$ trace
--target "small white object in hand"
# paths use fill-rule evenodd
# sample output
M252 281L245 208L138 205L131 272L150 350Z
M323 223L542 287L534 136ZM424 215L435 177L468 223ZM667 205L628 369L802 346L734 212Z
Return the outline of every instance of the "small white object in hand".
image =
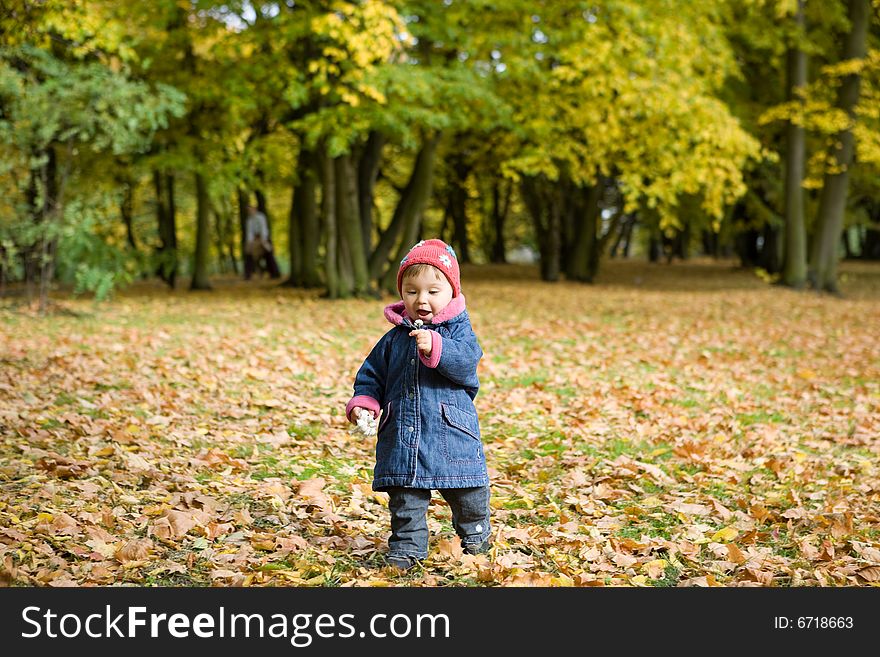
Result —
M420 320L415 320L414 324L416 328L417 329L421 329L423 325L423 321L419 319Z
M365 435L369 436L373 436L377 434L378 419L374 418L372 413L368 411L361 411L357 418L356 430Z

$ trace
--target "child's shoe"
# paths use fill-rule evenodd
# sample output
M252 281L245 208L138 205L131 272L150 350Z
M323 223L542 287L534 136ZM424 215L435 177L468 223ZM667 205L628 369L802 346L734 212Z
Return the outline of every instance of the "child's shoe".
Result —
M386 559L386 563L391 567L397 570L404 572L408 571L414 567L415 567L418 562L416 559L407 555L389 555Z
M465 544L463 547L464 552L470 555L474 555L483 554L487 553L491 547L491 543L487 540L481 543L477 544Z

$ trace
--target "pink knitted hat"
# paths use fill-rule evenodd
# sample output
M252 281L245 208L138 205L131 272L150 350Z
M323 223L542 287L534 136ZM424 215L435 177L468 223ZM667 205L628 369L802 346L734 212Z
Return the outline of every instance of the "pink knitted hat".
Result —
M428 264L437 268L446 276L453 290L453 298L461 295L460 274L459 266L456 255L452 247L437 239L430 239L418 242L401 261L397 279L398 290L401 294L403 273L409 267L416 264Z

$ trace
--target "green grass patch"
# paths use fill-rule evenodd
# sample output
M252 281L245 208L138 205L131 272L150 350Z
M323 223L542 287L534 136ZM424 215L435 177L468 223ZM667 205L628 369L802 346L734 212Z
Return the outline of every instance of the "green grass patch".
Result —
M539 371L523 374L516 377L508 378L499 378L495 379L495 383L500 387L506 389L520 387L529 387L535 384L542 384L547 382L549 378L548 374L544 369Z
M575 398L581 394L581 392L579 389L569 386L564 386L560 387L555 387L550 390L564 400L570 400Z
M295 569L297 565L285 559L275 562L270 562L262 564L255 569L262 572L269 572L283 570Z
M741 424L745 426L750 426L756 424L779 423L785 423L789 422L789 417L778 412L757 411L746 413L736 413L736 420Z
M667 443L661 441L656 443L645 441L635 442L622 438L613 438L600 443L580 443L576 446L577 450L585 454L599 458L614 460L623 455L627 456L640 461L651 463L666 461L672 457L672 447Z
M662 578L651 581L652 586L661 588L672 587L676 586L680 578L681 570L668 563L664 570L664 573Z
M346 485L359 474L353 467L350 460L327 457L316 460L301 460L294 457L284 457L272 454L263 455L253 466L251 477L257 480L264 480L269 478L292 479L303 481L319 476L330 479L333 484L332 488L344 490Z
M62 392L57 395L54 401L54 405L58 406L62 406L74 404L79 403L76 397L66 392Z
M701 489L701 492L707 496L715 499L726 506L728 504L732 502L737 494L735 490L723 484L715 482Z
M313 422L311 423L300 424L294 423L288 426L287 431L289 435L301 438L316 438L321 436L326 432L326 428L324 424L317 422Z

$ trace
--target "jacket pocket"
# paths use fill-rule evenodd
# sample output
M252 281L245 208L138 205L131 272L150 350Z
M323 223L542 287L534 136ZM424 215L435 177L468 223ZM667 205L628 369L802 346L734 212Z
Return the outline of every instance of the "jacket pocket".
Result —
M482 445L480 441L479 421L477 415L453 406L445 404L441 404L442 413L444 420L441 433L443 448L449 462L477 462L482 461Z
M394 402L388 402L383 408L377 431L375 451L376 461L374 472L375 476L379 476L395 472L395 452L397 440L396 422L391 419Z
M388 402L383 410L382 414L377 430L377 435L381 433L385 427L389 419L391 414L391 410L392 402Z
M449 424L466 433L478 441L480 436L478 417L474 414L455 407L441 403L442 411L445 419Z

